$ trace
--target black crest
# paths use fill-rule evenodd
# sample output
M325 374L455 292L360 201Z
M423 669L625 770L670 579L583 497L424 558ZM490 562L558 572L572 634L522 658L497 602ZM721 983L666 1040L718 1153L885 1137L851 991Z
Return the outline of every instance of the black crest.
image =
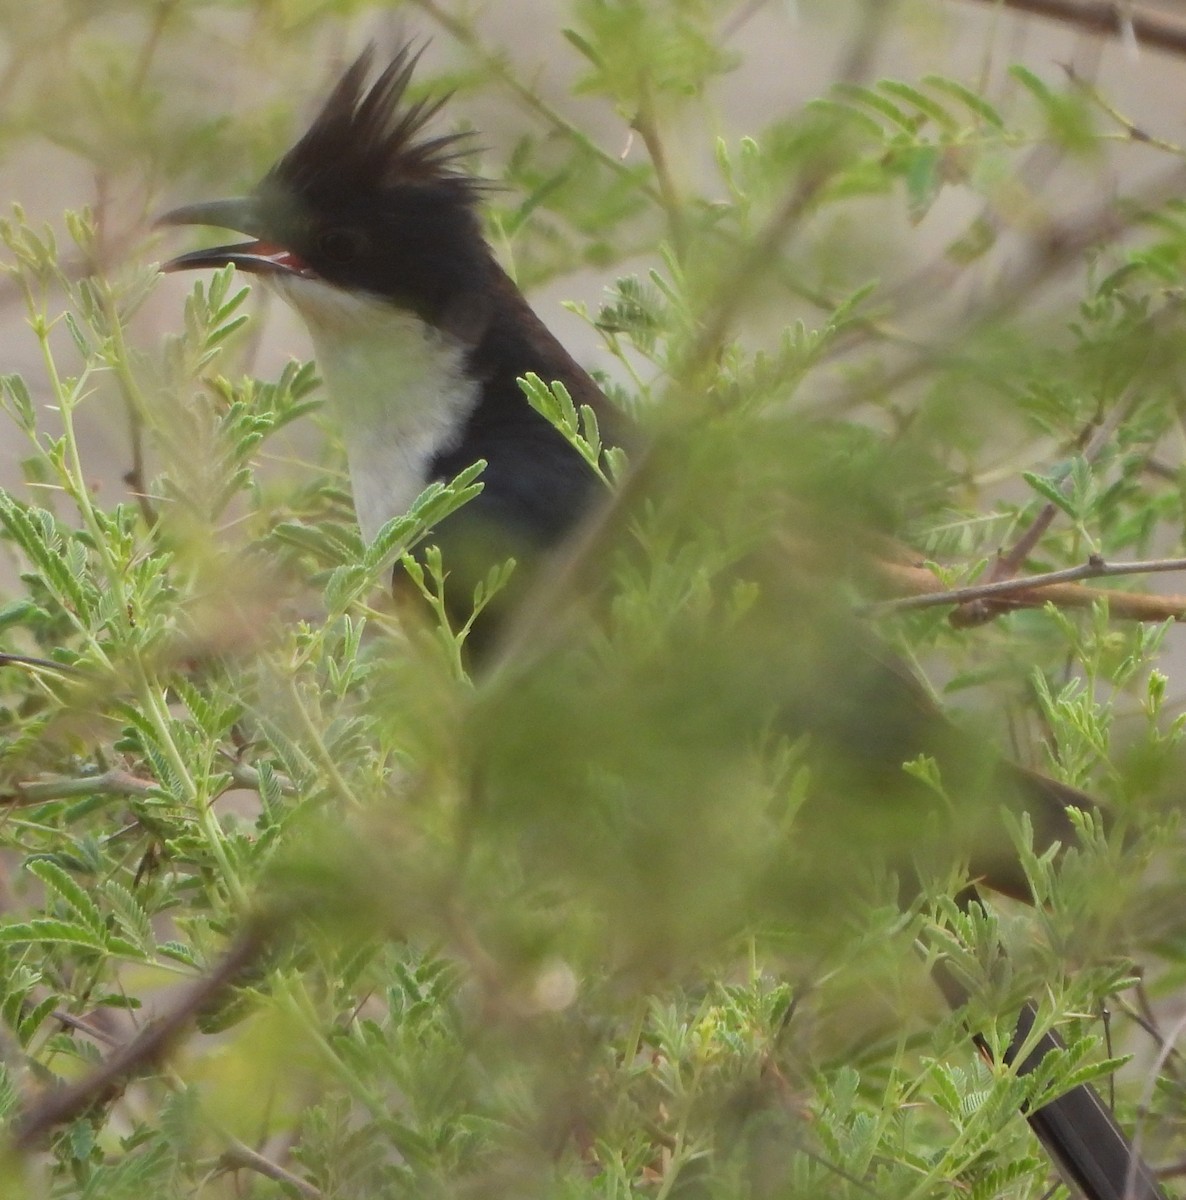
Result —
M459 199L472 200L480 186L478 181L455 167L468 135L460 132L421 138L423 129L450 97L404 105L404 97L421 53L405 45L368 89L365 83L371 72L375 49L371 44L343 74L310 128L271 170L264 184L275 183L298 194L357 193L419 185L444 187Z

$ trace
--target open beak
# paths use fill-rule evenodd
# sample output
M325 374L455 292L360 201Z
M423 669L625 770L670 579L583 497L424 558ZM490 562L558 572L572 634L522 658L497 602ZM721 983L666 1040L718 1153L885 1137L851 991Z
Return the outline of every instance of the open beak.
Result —
M156 225L204 225L233 230L255 236L258 240L197 250L176 257L163 264L162 271L170 272L188 269L219 268L232 263L237 269L257 274L310 275L311 271L298 255L267 238L257 201L249 198L207 202L185 206L169 211L157 219Z

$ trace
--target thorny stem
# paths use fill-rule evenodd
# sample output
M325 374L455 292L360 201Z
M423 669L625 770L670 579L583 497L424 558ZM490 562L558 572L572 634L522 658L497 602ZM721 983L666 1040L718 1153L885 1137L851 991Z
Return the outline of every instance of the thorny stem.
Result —
M240 1140L227 1135L229 1147L221 1157L221 1163L229 1169L248 1169L296 1191L308 1200L320 1200L324 1193L306 1180L255 1150Z
M1029 527L1008 552L1000 556L993 565L986 583L993 583L1013 577L1029 557L1060 510L1052 501L1047 501ZM1107 416L1098 426L1079 456L1086 462L1093 464L1111 443L1113 436L1123 423L1130 417L1143 397L1133 388L1117 402ZM1060 490L1065 495L1069 495L1073 483L1068 477Z
M1118 4L1113 0L975 0L995 8L1004 7L1022 13L1064 23L1094 34L1115 36L1136 45L1186 56L1186 24L1178 18L1159 14L1131 5Z
M239 936L213 970L195 983L171 1011L114 1052L91 1072L75 1082L63 1085L43 1094L12 1123L12 1149L18 1152L34 1151L53 1130L69 1122L110 1096L123 1082L162 1059L194 1017L223 993L250 963L258 958L267 942L268 922L257 918Z
M1018 593L1034 591L1051 585L1093 578L1107 578L1132 575L1186 571L1186 558L1171 558L1108 564L1101 556L1093 555L1084 564L1024 578L1010 579L882 601L867 606L865 612L877 614L961 603L988 597L1003 597Z

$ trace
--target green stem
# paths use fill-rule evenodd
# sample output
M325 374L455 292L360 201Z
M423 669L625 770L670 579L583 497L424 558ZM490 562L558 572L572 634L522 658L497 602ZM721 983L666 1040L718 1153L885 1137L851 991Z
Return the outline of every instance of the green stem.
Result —
M160 746L185 791L184 799L194 810L206 842L233 899L242 906L247 900L227 852L225 839L204 790L194 778L172 735L172 721L163 693L163 685L146 669L129 615L130 602L121 566L116 560L95 511L86 482L73 413L80 396L81 383L68 392L61 381L49 342L49 324L42 309L33 322L50 384L60 410L67 461L61 476L65 490L73 499L102 567L107 587L115 599L115 626L133 672L136 693L154 730ZM116 356L127 360L122 335L113 344L124 349ZM102 653L95 635L88 632L90 643ZM104 665L112 666L104 653ZM129 371L127 381L134 387ZM118 321L113 320L113 327L118 329Z

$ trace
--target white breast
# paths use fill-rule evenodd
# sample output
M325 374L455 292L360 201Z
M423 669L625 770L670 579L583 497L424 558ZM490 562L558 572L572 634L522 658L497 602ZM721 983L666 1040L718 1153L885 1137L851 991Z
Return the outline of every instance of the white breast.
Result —
M370 542L388 519L403 514L428 481L428 472L433 458L456 445L479 396L479 385L465 373L465 345L418 318L376 297L354 295L312 278L287 275L268 276L280 295L298 311L308 327L346 449L357 518L364 538Z

